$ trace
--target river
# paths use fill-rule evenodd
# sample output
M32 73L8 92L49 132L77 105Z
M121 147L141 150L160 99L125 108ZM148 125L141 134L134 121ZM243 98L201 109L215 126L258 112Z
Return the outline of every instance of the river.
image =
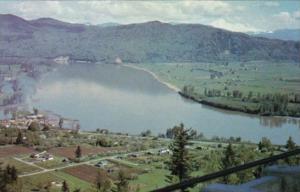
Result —
M156 80L153 75L144 71L124 66L103 64L75 64L57 67L54 71L44 74L37 83L37 88L31 99L30 107L36 107L43 110L49 110L67 117L80 120L81 130L109 129L110 131L137 134L148 129L154 134L165 133L166 129L182 122L187 127L191 127L202 133L208 138L215 136L225 137L229 138L230 136L239 137L247 141L257 142L263 137L268 137L274 144L284 144L289 136L293 136L294 139L299 145L300 141L300 134L299 119L276 117L259 117L259 116L221 110L213 108L189 101L180 96L170 88Z

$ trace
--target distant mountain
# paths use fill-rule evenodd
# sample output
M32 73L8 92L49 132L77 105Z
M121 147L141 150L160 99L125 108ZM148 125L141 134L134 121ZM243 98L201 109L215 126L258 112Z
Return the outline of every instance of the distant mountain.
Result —
M96 26L105 27L107 27L118 26L122 24L111 22L107 22L109 23L103 23Z
M265 32L253 34L254 33L250 34L259 37L263 37L273 39L290 40L296 41L300 41L300 29L279 29L281 30L276 30L272 32L266 33Z
M113 62L116 58L120 58L125 62L139 63L140 62L193 62L206 61L231 60L239 61L250 60L287 60L300 61L300 42L266 39L268 38L255 37L242 33L238 33L199 24L170 24L157 21L137 24L121 25L106 27L67 23L49 18L45 18L28 21L13 15L0 15L0 57L52 58L59 56L68 56L72 59L82 60L97 61L109 63Z

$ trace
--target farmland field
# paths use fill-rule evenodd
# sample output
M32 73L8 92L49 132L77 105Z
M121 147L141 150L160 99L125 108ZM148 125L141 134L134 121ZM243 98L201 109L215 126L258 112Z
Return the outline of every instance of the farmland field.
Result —
M19 146L6 146L4 147L0 147L0 158L4 157L17 156L15 155L28 154L32 153L36 150L27 147Z
M249 91L264 93L276 93L280 92L287 93L293 92L296 93L300 93L299 81L300 79L300 66L296 63L287 63L273 62L257 61L255 62L250 62L238 63L236 62L226 65L210 63L175 63L170 64L166 63L156 64L139 64L136 66L146 68L158 75L162 80L175 85L181 89L186 85L191 85L195 87L196 91L203 94L205 89L205 88L218 89L224 90L225 85L228 90L238 89L246 94ZM211 74L214 72L221 72L222 76L211 79Z
M69 168L67 168L63 170L64 172L80 179L90 183L94 183L96 181L97 173L99 169L93 166L89 165L78 165L80 166L76 166Z
M120 151L124 151L125 148L121 147L81 147L82 151L82 155L86 156L89 155L94 155L107 153L112 152ZM75 152L77 146L73 146L75 147L61 147L53 148L49 150L49 153L59 156L69 158L71 159L75 157L74 151Z
M18 171L19 174L31 173L36 171L40 171L40 169L34 166L31 166L21 162L12 158L0 158L0 163L2 163L2 166L5 167L6 165L15 166L15 167Z
M61 183L65 180L68 184L70 188L70 190L74 190L80 187L81 191L88 192L93 191L93 189L90 184L84 181L65 173L60 171L57 172L45 173L22 178L23 185L24 191L30 191L33 189L41 189L47 187L47 185L50 185L50 191L53 192L60 192L61 190ZM51 184L52 182L56 184Z
M259 102L263 100L267 94L277 95L279 94L287 96L289 102L285 111L274 112L271 108L266 114L270 115L279 115L300 116L300 103L296 99L300 93L299 79L300 75L300 67L298 63L273 62L259 61L252 62L212 63L176 63L169 64L165 63L161 64L141 64L136 66L144 68L155 73L161 81L177 86L179 90L183 90L185 96L191 96L205 104L220 108L258 114L261 113L261 106ZM240 97L232 96L236 91L240 93ZM192 91L184 91L186 86L190 87ZM216 91L218 95L210 94Z

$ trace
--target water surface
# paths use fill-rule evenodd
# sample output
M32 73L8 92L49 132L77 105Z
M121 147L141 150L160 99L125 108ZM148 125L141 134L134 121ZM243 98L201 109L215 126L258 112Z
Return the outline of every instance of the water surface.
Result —
M239 136L246 140L257 142L264 136L270 138L273 143L281 144L285 143L289 136L293 136L296 141L300 143L299 132L300 134L299 120L279 117L266 117L262 118L258 116L226 111L213 108L189 101L185 100L176 93L156 80L151 75L146 72L122 66L97 64L73 64L75 65L63 66L54 71L46 74L38 83L36 92L32 98L32 105L41 109L50 110L69 118L79 119L82 130L108 129L115 132L124 132L132 134L137 134L150 128L153 134L164 133L166 129L182 122L188 127L192 127L202 133L209 138L213 136L229 137L232 136L237 137Z

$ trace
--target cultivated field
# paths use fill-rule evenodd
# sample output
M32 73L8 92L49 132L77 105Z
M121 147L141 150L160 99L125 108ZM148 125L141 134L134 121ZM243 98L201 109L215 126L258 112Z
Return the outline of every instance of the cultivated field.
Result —
M83 157L84 156L87 156L101 154L118 152L125 151L125 148L123 147L86 147L82 146L81 148ZM72 159L75 158L75 151L77 146L73 146L71 147L59 147L53 148L49 150L49 153L59 156L68 158Z
M35 150L31 148L20 146L7 146L3 147L0 147L0 158L13 156L17 155L28 154L35 152Z

